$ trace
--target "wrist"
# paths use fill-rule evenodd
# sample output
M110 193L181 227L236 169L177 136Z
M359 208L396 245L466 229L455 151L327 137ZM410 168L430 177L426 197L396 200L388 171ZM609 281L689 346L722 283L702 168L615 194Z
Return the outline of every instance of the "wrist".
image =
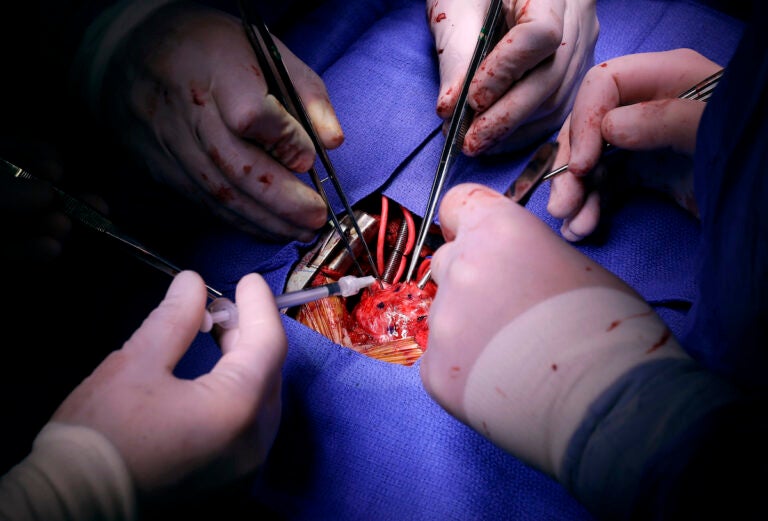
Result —
M569 441L595 399L624 374L635 366L657 359L687 358L664 324L647 304L638 297L627 292L601 287L587 287L561 294L540 303L519 316L497 333L484 349L473 366L465 386L464 403L468 423L502 447L533 466L553 476L557 476Z

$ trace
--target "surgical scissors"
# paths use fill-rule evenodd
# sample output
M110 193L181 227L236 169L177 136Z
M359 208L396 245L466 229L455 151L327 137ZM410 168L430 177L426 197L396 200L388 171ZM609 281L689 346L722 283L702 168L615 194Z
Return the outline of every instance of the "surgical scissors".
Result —
M409 281L413 276L434 217L438 200L442 192L451 166L456 155L460 153L466 132L471 122L474 112L467 102L469 89L476 71L498 38L503 20L501 16L502 0L493 0L489 5L464 82L450 121L442 153L429 195L427 207L421 223L408 269L404 280Z
M309 173L313 183L328 207L332 223L348 251L361 275L365 273L339 220L333 211L323 184L325 180L330 179L357 236L362 243L370 266L376 279L381 279L371 253L366 243L354 213L338 179L335 170L296 88L281 57L278 49L264 20L246 0L238 1L243 26L249 41L254 51L267 83L268 90L301 124L310 137L327 175L327 179L321 179L314 166L310 169Z

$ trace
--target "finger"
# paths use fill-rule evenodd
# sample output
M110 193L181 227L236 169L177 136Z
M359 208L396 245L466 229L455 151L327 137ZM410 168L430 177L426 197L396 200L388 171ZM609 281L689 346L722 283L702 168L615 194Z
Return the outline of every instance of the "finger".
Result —
M576 242L581 240L593 233L596 228L599 221L600 213L600 198L597 190L589 193L583 205L573 217L566 218L562 224L561 231L562 237L571 242Z
M248 395L257 395L265 390L265 385L270 385L275 378L279 378L280 369L286 356L287 342L280 316L271 290L260 275L254 273L244 276L238 284L236 291L236 302L238 310L238 328L224 331L219 340L223 355L211 372L203 377L210 381L233 383L243 392Z
M584 197L583 183L567 169L550 180L550 192L547 206L547 210L554 218L563 219L572 215L581 207ZM568 165L570 156L570 144L569 137L571 116L569 115L563 124L557 136L558 149L552 167L556 169Z
M435 46L439 61L440 83L437 106L437 114L443 119L450 118L456 104L482 25L482 16L487 10L490 0L455 1L435 0L429 4L428 13L429 24L435 41Z
M593 67L589 74L593 76L592 80L602 82L612 82L620 95L620 100L623 105L654 99L677 98L679 94L720 69L719 65L691 49L677 49L670 51L641 53L618 57Z
M556 140L558 144L556 155L553 164L555 168L558 168L569 163L569 160L571 152L569 139L571 118L570 113L565 119L558 133Z
M574 46L562 47L557 45L550 58L539 62L526 72L524 77L499 89L499 95L489 107L475 118L467 133L463 148L465 154L472 156L491 151L495 153L526 146L543 135L557 128L567 115L574 97L576 89L569 88L569 78L580 77L581 73L576 72L582 68L573 63ZM489 76L486 85L496 81L495 76ZM482 84L478 81L472 84L477 88Z
M687 49L666 52L637 54L613 59L594 67L587 73L575 101L571 125L571 169L575 174L584 175L594 167L599 159L603 147L602 120L607 112L617 107L647 100L676 98L679 93L718 69L717 65L695 52Z
M547 110L541 105L553 95L563 75L559 72L554 74L553 70L560 67L559 63L542 65L533 71L530 75L507 91L500 100L485 111L476 116L467 132L463 146L463 152L470 156L476 156L501 142L514 133L522 122L527 120L538 110Z
M483 112L504 95L516 81L558 50L563 38L563 26L565 6L564 0L555 0L548 2L522 2L518 11L509 14L515 19L509 24L512 28L503 36L475 74L469 97L470 104L475 110Z
M464 183L451 188L444 196L438 212L442 231L447 242L455 239L461 229L469 229L482 224L489 214L494 213L499 205L505 206L513 203L501 194L483 185L472 183Z
M584 178L580 176L576 176L568 170L552 179L551 183L549 200L547 206L548 213L558 219L564 219L569 218L576 214L583 206L586 195L584 185Z
M215 102L218 107L224 122L231 132L238 136L252 140L259 144L287 168L296 172L305 172L311 168L315 158L315 150L309 136L298 121L292 117L273 95L267 93L261 79L261 72L252 64L253 70L249 71L239 68L217 81L214 91Z
M325 148L334 149L341 145L344 140L344 135L334 109L331 103L325 84L317 74L278 40L277 44L281 49L283 59L309 116L313 126Z
M170 374L199 331L203 318L206 295L205 285L202 279L197 273L190 271L183 271L175 276L162 302L150 314L133 334L123 347L124 351L136 354L148 363L142 364L142 368L162 371Z
M275 219L271 213L264 211L263 220L238 213L226 203L236 191L223 183L216 185L209 179L217 179L220 174L214 169L203 171L203 180L196 179L172 156L168 155L167 149L154 149L147 146L143 152L149 163L153 165L153 173L190 199L208 209L212 215L244 232L269 241L279 241L294 240L309 241L315 236L316 232L293 227L282 228L283 224ZM206 164L207 157L200 155L201 167L212 168Z
M269 165L274 169L268 177L280 174L280 179L300 184L296 176L254 146L249 146L231 134L221 121L215 106L208 104L197 116L197 130L191 130L189 122L181 122L172 114L165 114L160 107L156 127L161 140L158 149L144 151L154 168L154 173L189 197L204 204L217 216L250 233L276 240L293 239L310 240L314 235L314 231L288 222L271 209L262 207L258 201L246 195L226 178L220 167L232 175L251 175L257 184L260 176L255 173ZM252 151L252 159L259 164L248 163L231 147L226 153L220 150L228 140L238 141L237 147L246 147ZM297 190L311 198L320 197L303 183ZM216 133L215 126L224 137L212 138ZM290 196L294 199L299 196L291 191ZM269 201L281 205L285 201ZM310 210L309 217L316 218ZM157 137L151 136L150 144Z
M231 195L225 203L239 213L253 218L255 222L264 223L278 221L283 225L271 224L270 228L283 234L296 233L290 227L311 231L317 230L325 224L327 217L327 207L319 194L300 180L294 173L286 169L263 151L232 134L214 112L203 116L197 131L202 149L206 151L210 160L215 166L214 178L207 181L234 187L237 191L225 195Z
M650 150L669 147L679 152L693 154L695 150L696 132L706 104L695 100L663 99L663 100L644 102L617 108L607 113L603 121L601 131L607 141L620 148L631 150Z

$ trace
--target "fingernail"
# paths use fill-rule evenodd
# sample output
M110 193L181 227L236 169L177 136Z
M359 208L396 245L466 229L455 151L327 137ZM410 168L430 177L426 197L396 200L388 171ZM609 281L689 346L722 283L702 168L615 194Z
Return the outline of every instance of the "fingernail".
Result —
M570 223L568 221L564 221L561 227L560 231L563 238L570 242L579 242L584 237L572 231L570 227Z

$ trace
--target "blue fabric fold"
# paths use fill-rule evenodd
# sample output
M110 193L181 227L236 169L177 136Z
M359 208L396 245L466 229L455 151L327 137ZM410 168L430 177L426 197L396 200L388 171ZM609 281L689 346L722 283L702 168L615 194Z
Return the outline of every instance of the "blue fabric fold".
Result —
M252 491L253 496L287 519L389 520L428 519L590 519L590 514L555 481L529 468L447 414L424 393L417 366L401 367L370 359L335 344L286 316L284 322L290 350L284 368L284 415L276 443ZM439 74L422 0L341 2L333 0L308 14L281 36L293 51L323 76L346 136L344 145L328 153L352 203L378 190L422 216L443 141L435 108ZM668 200L640 193L611 215L606 232L577 247L619 276L650 302L678 335L695 290L692 269L699 224ZM597 3L602 28L596 51L596 61L633 52L691 47L724 65L730 57L742 28L739 22L690 1L604 0ZM250 271L260 272L278 294L306 244L266 245L226 228L200 240L193 264L208 280L231 296L238 279ZM456 161L449 184L467 181L482 182L503 192L522 170L533 150L476 159L461 157ZM179 376L191 377L211 369L219 354L210 337L201 334L177 368ZM561 224L546 213L547 184L530 199L528 209L557 231Z

